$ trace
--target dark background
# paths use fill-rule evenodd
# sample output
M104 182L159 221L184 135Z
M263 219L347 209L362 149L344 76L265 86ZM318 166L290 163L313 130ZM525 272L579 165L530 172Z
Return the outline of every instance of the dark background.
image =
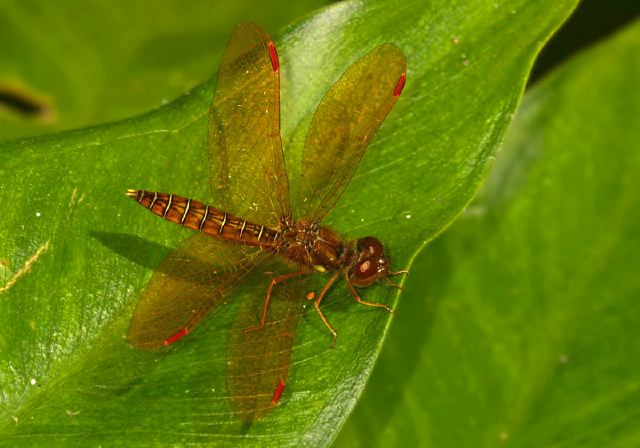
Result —
M536 62L528 84L533 84L565 59L600 40L614 33L640 16L640 0L617 0L613 1L599 0L583 0L574 13L553 38L543 49Z

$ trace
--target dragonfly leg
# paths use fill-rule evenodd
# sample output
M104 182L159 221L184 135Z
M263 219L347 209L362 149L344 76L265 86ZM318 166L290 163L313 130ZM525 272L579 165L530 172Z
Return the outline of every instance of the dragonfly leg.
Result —
M391 313L394 311L385 304L367 302L362 299L357 292L351 282L347 271L344 271L344 275L348 286L355 300L359 303L368 306L382 308Z
M333 346L335 349L337 334L325 316L320 307L320 303L324 297L339 275L339 271L336 271L324 286L317 297L314 301L314 305L320 317L325 325L333 335Z
M384 279L388 286L395 287L401 290L404 288L398 284L394 283L386 276L385 275Z
M248 332L262 329L265 325L267 316L267 313L271 297L273 287L277 284L297 276L306 275L309 271L306 269L298 271L292 272L278 276L272 279L268 287L262 314L261 319L259 324L255 326L249 327L243 330L244 333L248 333Z
M386 283L390 286L395 287L402 290L404 288L403 287L389 280L390 279L386 276L385 275L384 279ZM407 274L410 272L407 270L400 270L398 271L390 271L387 273L391 276L393 276L401 274Z

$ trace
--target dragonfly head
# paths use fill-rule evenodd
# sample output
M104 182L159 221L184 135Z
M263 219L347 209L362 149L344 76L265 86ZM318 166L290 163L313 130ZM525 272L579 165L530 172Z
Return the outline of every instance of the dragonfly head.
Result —
M350 278L351 282L354 286L361 287L369 286L379 279L385 277L389 274L390 264L390 258L384 254L384 248L381 242L377 238L369 236L362 238L357 241L357 250L356 261L351 269Z

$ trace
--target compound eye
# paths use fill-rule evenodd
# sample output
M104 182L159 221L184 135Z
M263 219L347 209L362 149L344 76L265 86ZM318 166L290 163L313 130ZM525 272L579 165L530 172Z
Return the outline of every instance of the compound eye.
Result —
M366 279L377 274L378 271L376 263L369 259L366 259L361 261L356 264L354 273L358 278L362 279Z
M378 258L383 255L383 246L381 242L377 238L373 237L365 237L358 240L358 245L357 243L358 251L366 257L373 257Z

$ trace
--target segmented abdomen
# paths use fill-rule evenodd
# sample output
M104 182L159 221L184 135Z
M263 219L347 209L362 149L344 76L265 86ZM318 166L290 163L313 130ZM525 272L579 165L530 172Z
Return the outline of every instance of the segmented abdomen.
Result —
M274 229L248 222L240 218L195 200L176 195L142 190L128 190L127 195L155 214L167 220L192 229L199 230L211 236L237 241L247 245L260 246L266 248L274 246L280 234Z

